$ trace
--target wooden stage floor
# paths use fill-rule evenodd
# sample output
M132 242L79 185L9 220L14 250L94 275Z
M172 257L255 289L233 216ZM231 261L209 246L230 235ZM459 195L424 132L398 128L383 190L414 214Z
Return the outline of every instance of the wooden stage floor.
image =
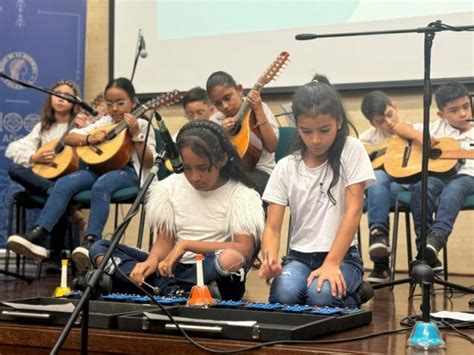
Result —
M408 299L409 285L397 285L392 292L388 288L375 290L375 297L362 307L373 312L373 320L369 325L324 337L318 340L341 339L363 336L367 334L402 328L399 321L410 315L420 315L420 287L417 287L414 298ZM203 353L179 336L155 335L151 334L98 330L90 330L90 353L164 353L168 354L185 353ZM294 345L279 345L265 348L250 352L256 354L294 354L298 353L327 354L364 354L368 353L391 354L406 354L405 345L410 333L405 331L397 334L376 336L369 339L328 344ZM56 340L61 328L55 327L41 327L41 329L9 323L0 322L0 354L19 353L47 353ZM59 282L59 276L48 276L29 285L22 281L17 281L0 275L0 301L41 296L50 296ZM440 286L436 286L435 292L431 298L432 311L469 311L468 302L474 295L455 293L450 297ZM451 331L441 330L442 335L447 347L443 354L474 354L473 344ZM246 299L250 301L266 301L267 293L266 286L253 275L249 281ZM210 346L232 349L257 343L241 341L220 341L196 338ZM79 329L75 329L66 343L68 349L60 353L77 353L79 341ZM453 277L448 280L468 287L474 284L474 277ZM43 349L33 341L27 339L42 338ZM464 332L474 338L474 329L463 329ZM13 341L32 348L16 348ZM406 275L396 275L401 278ZM474 313L474 307L469 310Z

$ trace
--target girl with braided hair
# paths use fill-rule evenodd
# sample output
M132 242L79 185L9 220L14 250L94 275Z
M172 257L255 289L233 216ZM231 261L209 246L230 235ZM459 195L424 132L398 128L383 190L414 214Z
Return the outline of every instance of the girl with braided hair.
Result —
M181 129L177 137L177 146L183 160L184 174L174 174L162 181L153 184L150 189L146 208L149 221L157 231L156 240L149 254L120 244L112 256L119 268L135 282L140 285L145 282L160 289L160 295L175 295L177 290L189 291L196 283L196 272L194 258L195 253L206 255L203 264L205 284L212 283L211 291L219 291L222 299L241 299L245 290L245 276L259 250L260 238L264 222L264 215L261 199L246 174L239 156L218 124L210 121L195 120L188 123ZM111 262L106 268L106 272L110 274L114 281L114 290L123 292L128 291L130 286L120 272L115 269ZM90 256L93 263L98 266L109 245L109 241L101 240L92 245Z

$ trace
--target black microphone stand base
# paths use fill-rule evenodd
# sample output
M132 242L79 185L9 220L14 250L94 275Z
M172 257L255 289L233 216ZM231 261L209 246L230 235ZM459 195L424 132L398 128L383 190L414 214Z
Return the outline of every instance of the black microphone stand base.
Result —
M4 270L0 270L0 274L2 274L6 276L14 277L21 280L25 281L29 284L31 284L34 279L33 277L11 272Z

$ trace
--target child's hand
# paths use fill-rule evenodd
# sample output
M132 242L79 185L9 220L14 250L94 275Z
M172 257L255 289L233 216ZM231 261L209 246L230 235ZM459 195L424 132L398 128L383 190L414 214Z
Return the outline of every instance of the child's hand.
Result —
M132 137L134 137L140 134L140 130L137 118L133 115L128 113L125 113L124 116L124 120L126 123L128 127L129 132Z
M79 113L78 113L73 120L73 121L78 128L82 128L86 126L89 123L90 119L90 115L87 114L83 112Z
M236 122L236 118L234 117L228 117L224 119L223 118L221 125L221 126L226 133L227 131L227 133L233 130L235 126Z
M101 130L89 135L87 139L87 143L92 145L101 143L102 142L106 139L106 134L105 130Z
M154 272L155 272L156 268L156 262L155 262L148 260L144 261L146 262L137 263L132 271L130 275L130 277L133 281L139 285L142 285L145 279Z
M55 155L54 150L46 150L39 153L36 153L32 155L30 159L31 163L35 164L37 163L44 164L48 164L53 162Z
M173 270L175 265L181 258L186 251L183 247L182 243L177 243L170 252L165 259L161 261L158 265L157 271L161 276L166 277L174 277Z
M321 267L313 271L309 276L307 280L307 287L309 287L314 279L318 278L316 289L320 293L323 282L327 280L330 284L331 289L331 293L333 297L341 298L345 295L346 291L346 284L343 276L338 265L327 265L324 262Z
M268 256L268 252L264 251L262 251L262 264L260 268L259 273L260 278L264 278L268 284L272 278L281 274L282 270L281 264L276 261L275 258L271 257Z
M259 92L255 90L251 90L247 95L247 99L249 102L253 111L255 112L259 111L263 111L262 101L261 96Z

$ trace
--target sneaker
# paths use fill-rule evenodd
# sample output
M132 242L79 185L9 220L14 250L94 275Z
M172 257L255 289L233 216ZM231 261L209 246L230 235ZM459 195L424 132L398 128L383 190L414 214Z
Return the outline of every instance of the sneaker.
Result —
M427 237L426 247L425 254L426 261L428 265L434 264L438 258L438 254L440 250L444 247L445 241L444 242L444 237L436 233L429 233Z
M208 284L208 286L209 290L212 297L217 300L222 300L222 298L217 282L214 280Z
M92 245L95 241L93 237L89 236L83 239L80 246L75 248L71 256L71 257L74 262L76 266L81 272L89 270L93 266L89 257L89 250Z
M432 269L434 273L439 273L444 271L444 268L442 263L437 257L434 263L428 264Z
M8 238L7 245L8 249L20 255L33 259L39 259L43 260L48 258L48 252L45 247L47 238L49 234L46 229L40 226L35 226L33 229L23 235L13 235Z
M375 229L371 229L369 239L369 252L370 256L375 257L387 257L390 253L390 249L388 236L383 230L378 228L373 228Z
M364 281L363 280L357 289L356 292L359 296L361 304L363 304L369 301L374 295L374 291L372 287L368 282Z
M385 282L390 280L390 271L388 265L382 264L374 264L374 267L370 274L368 275L367 280L370 283L378 283Z

